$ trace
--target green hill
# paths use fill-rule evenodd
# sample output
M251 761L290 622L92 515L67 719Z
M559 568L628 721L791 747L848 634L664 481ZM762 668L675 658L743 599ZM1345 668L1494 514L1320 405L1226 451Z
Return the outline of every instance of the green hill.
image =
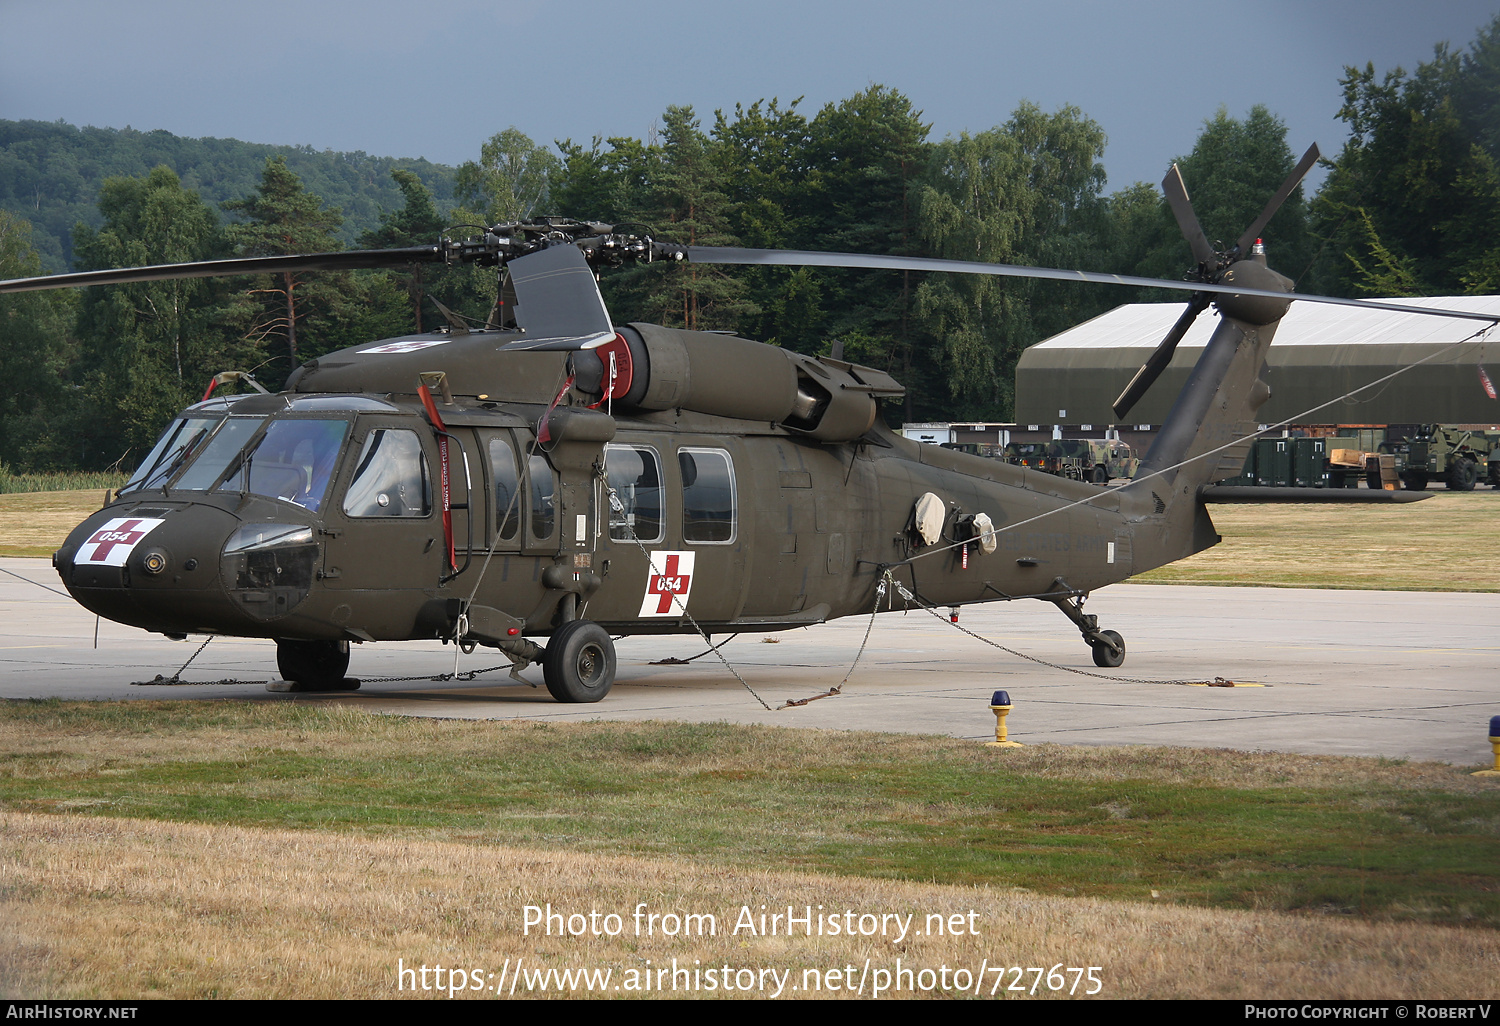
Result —
M452 206L454 169L421 159L378 157L361 152L350 153L244 142L232 139L178 137L167 131L79 127L64 122L0 121L0 207L26 219L35 227L34 242L48 273L71 269L73 226L80 221L96 228L102 223L96 204L102 182L110 176L141 176L160 164L168 166L212 207L246 196L257 186L267 157L281 153L307 189L344 213L342 240L351 246L362 232L377 226L382 212L401 208L401 194L390 174L394 168L413 170L433 192L441 210Z

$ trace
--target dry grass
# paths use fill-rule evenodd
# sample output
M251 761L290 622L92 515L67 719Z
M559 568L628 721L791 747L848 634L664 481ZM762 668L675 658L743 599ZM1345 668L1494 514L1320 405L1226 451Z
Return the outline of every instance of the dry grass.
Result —
M611 968L618 983L627 970L678 964L792 971L791 984L801 985L803 969L894 968L897 956L910 968L1101 965L1104 997L1464 998L1500 997L1500 956L1493 931L1286 915L1123 904L976 888L765 872L709 871L674 862L423 841L58 815L0 814L0 891L0 972L8 997L103 998L381 998L397 996L396 961L498 973L507 959L525 958L530 966ZM909 937L900 945L879 938L753 937L729 933L742 904L906 913L976 913L977 936ZM522 933L522 906L549 903L558 911L630 913L640 901L657 911L713 913L720 921L718 937L696 939L616 937L550 938Z
M89 515L101 507L104 496L102 488L80 491L61 491L0 494L0 556L49 556L62 545L70 531Z
M1496 541L1500 539L1500 491L1485 488L1469 493L1437 491L1420 503L1393 506L1283 505L1235 505L1211 507L1211 515L1224 542L1205 552L1132 579L1136 582L1433 591L1500 591L1500 559L1495 558Z

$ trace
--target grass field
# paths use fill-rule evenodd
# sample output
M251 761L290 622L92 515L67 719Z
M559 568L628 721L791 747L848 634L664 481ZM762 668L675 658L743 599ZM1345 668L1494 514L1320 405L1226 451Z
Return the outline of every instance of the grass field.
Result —
M1390 918L1500 926L1500 891L1475 886L1491 873L1500 827L1500 792L1455 768L1263 754L1037 746L1001 755L966 741L720 725L476 722L384 717L283 703L131 702L113 704L9 702L0 707L0 802L13 811L44 812L90 809L106 815L261 826L326 828L451 839L498 838L526 846L563 842L572 850L699 858L740 869L772 863L785 869L1014 886L1050 893L1147 900L1155 890L1170 900L1223 907L1333 910Z
M101 491L122 487L130 475L117 471L79 471L13 474L0 464L0 494L65 491Z
M1464 493L1433 489L1429 498L1417 503L1391 506L1279 505L1222 505L1209 508L1223 543L1187 559L1134 578L1137 582L1437 591L1500 591L1500 559L1495 558L1496 543L1500 540L1500 491L1485 489Z
M99 489L58 491L0 493L0 556L18 556L49 557L60 546L73 527L103 505L105 487Z
M329 915L290 907L338 901L349 877L414 845L459 846L466 859L543 863L551 869L481 878L466 886L505 895L515 908L568 892L576 903L660 901L660 875L695 881L695 901L710 909L764 902L763 891L723 882L769 870L799 876L798 891L826 904L834 894L903 893L906 904L988 901L990 953L1014 951L1008 922L1021 895L1068 919L1097 917L1096 927L1067 935L1038 920L1031 941L1101 965L1097 949L1126 942L1110 932L1128 921L1142 958L1155 930L1193 921L1227 961L1193 981L1154 971L1126 986L1128 993L1275 994L1258 976L1235 978L1270 937L1294 930L1316 949L1352 922L1383 937L1376 949L1461 951L1440 970L1500 990L1495 927L1500 926L1500 791L1448 766L1214 751L1037 747L1002 753L953 739L705 725L435 721L279 703L6 703L0 707L0 825L10 948L0 956L30 983L20 993L321 994L293 978L231 985L213 972L123 971L69 939L84 916L110 922L141 918L148 892L177 890L157 938L138 922L131 946L177 948L194 917L192 892L214 905L257 879L245 865L220 870L204 852L232 849L247 866L269 850L254 909L266 942L320 950ZM399 944L402 905L426 899L453 917L445 941L451 962L485 956L519 924L491 922L488 938L438 880L455 872L435 849L408 865L378 931L390 956L420 957L430 949ZM1298 993L1335 996L1353 979L1340 971ZM810 943L775 949L798 964L828 954ZM321 883L310 897L278 892L302 876ZM567 859L591 866L569 883L553 887ZM75 850L70 836L107 839L94 855ZM1370 972L1388 956L1340 954ZM1137 902L1138 913L1105 912L1099 902ZM1238 918L1203 917L1202 909L1236 910ZM694 957L722 957L717 948L689 949ZM66 963L68 980L45 982Z

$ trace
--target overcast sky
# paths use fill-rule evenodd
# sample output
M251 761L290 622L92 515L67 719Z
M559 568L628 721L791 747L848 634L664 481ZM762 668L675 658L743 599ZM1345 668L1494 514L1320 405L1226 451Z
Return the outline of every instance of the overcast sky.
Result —
M692 105L709 125L714 109L771 97L802 100L806 114L878 82L905 92L933 125L933 138L1000 125L1024 98L1051 110L1071 103L1101 124L1110 138L1105 158L1112 190L1138 180L1157 182L1173 157L1189 151L1203 123L1222 105L1237 117L1259 102L1287 121L1291 147L1299 153L1313 140L1334 154L1347 134L1336 118L1345 64L1415 67L1443 40L1461 49L1500 12L1498 0L1197 0L1078 0L896 3L889 0L761 0L751 3L710 0L320 0L0 0L0 118L48 120L364 152L454 164L477 157L481 141L512 124L539 142L617 135L643 137L668 104Z

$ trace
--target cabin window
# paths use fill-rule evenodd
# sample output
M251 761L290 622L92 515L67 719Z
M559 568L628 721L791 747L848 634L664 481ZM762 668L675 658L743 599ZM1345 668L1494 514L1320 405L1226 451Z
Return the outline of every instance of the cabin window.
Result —
M658 543L664 538L663 493L660 461L656 451L645 447L611 445L606 447L606 468L608 484L622 507L618 509L610 502L609 527L610 538L615 541Z
M556 491L553 473L545 458L539 455L532 455L529 460L531 534L534 538L540 540L552 537L556 521Z
M736 514L735 487L731 460L727 452L714 449L684 449L679 451L678 457L683 487L683 537L685 542L707 544L726 544L735 541Z
M403 429L375 429L365 438L343 506L344 512L351 517L426 517L431 511L428 464L417 433Z
M487 443L493 484L495 527L500 539L509 540L516 538L523 511L519 496L520 489L514 452L506 440L493 438Z

